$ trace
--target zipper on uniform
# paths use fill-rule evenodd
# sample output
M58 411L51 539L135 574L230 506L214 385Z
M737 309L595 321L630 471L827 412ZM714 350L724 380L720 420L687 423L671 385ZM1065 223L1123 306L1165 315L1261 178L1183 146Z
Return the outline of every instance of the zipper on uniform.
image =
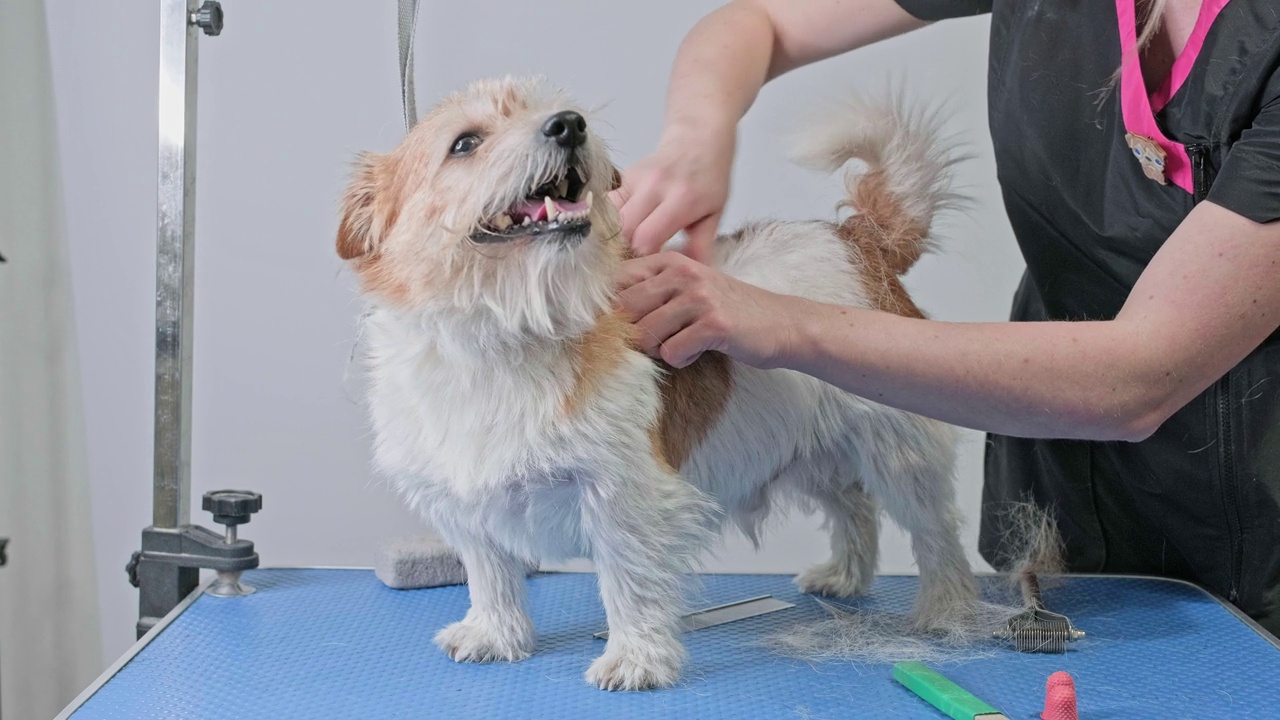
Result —
M1231 379L1229 371L1217 384L1215 388L1223 504L1229 533L1231 572L1228 601L1237 602L1243 562L1243 543L1236 476L1231 418ZM1193 144L1186 147L1192 170L1194 202L1198 204L1207 198L1213 179L1208 157L1210 147L1205 144Z
M1231 379L1229 371L1218 383L1216 393L1220 451L1219 452L1222 480L1222 494L1230 541L1231 581L1228 598L1232 602L1238 602L1238 590L1241 579L1243 558L1243 544L1233 448L1233 437L1231 421Z
M1208 145L1202 144L1194 144L1185 146L1191 165L1193 180L1193 190L1194 200L1197 204L1207 198L1211 182L1208 164Z

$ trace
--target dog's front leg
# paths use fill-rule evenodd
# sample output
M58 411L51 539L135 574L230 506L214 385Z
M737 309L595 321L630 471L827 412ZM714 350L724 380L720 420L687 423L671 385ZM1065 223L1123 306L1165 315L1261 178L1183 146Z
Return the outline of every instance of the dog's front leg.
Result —
M604 654L593 662L586 674L588 682L606 690L637 690L668 686L677 682L686 653L679 639L682 609L681 576L688 572L699 550L705 545L708 535L704 522L709 507L704 498L678 476L647 458L641 467L628 472L605 472L584 482L582 493L583 528L590 542L608 622L609 636Z
M525 581L527 565L519 558L487 540L449 537L450 543L461 557L466 570L471 606L464 619L441 629L434 640L454 661L465 662L519 661L532 654L535 642L535 632L525 607Z

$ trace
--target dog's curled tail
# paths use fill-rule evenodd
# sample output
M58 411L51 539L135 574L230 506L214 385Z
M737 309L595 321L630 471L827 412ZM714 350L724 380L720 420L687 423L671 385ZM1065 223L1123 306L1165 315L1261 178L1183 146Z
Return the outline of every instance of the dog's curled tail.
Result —
M845 182L847 196L840 206L850 208L854 213L840 225L841 234L863 249L878 247L885 265L894 275L902 275L914 265L924 253L934 249L931 233L934 218L940 211L960 206L965 199L953 190L952 167L962 159L956 143L943 137L941 111L909 106L901 93L877 101L856 95L821 121L806 128L797 144L796 159L802 165L833 173L857 159L866 164L865 170L846 169Z

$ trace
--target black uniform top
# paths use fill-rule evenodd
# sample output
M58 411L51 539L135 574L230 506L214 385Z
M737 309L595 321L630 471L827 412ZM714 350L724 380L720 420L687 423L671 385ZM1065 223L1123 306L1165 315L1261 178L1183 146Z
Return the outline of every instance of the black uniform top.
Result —
M1280 0L1207 0L1188 49L1175 65L1171 84L1148 95L1136 62L1117 86L1111 81L1121 64L1122 39L1132 48L1134 0L896 0L905 10L924 20L991 13L989 120L1005 207L1027 267L1013 302L1012 319L1019 321L1113 319L1153 255L1199 201L1206 199L1257 222L1280 220ZM1142 443L1029 440L993 435L987 451L980 546L984 557L1000 568L1001 503L1031 498L1056 512L1072 571L1154 574L1191 580L1230 600L1274 634L1280 635L1280 336L1278 332ZM1140 156L1164 185L1147 176Z

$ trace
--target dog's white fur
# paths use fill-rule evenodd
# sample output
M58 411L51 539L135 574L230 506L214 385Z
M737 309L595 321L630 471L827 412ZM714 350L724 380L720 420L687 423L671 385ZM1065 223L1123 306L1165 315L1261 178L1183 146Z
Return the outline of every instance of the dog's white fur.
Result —
M915 614L926 628L974 597L973 578L959 541L952 485L955 433L946 425L867 401L797 372L731 365L732 391L711 428L676 471L659 450L654 434L663 406L664 369L639 352L624 348L583 386L583 342L611 309L614 271L620 259L616 212L604 199L612 171L605 147L592 131L577 160L591 171L593 233L581 243L532 240L476 245L467 238L567 162L563 150L536 132L547 116L575 105L539 80L484 81L443 101L392 154L363 158L346 201L339 247L360 275L370 307L362 328L377 465L464 559L473 603L465 618L441 630L435 641L457 661L521 660L535 650L535 631L525 610L524 569L532 562L589 556L597 569L610 632L606 650L586 671L589 682L606 689L643 689L676 683L685 655L679 637L682 578L727 520L755 539L772 506L785 501L823 510L831 531L832 558L797 577L802 590L841 597L866 593L876 566L878 503L911 534L922 583ZM873 306L859 252L827 222L769 222L750 225L719 243L714 263L725 273L769 290L847 306ZM866 159L925 227L946 201L948 154L935 143L935 123L890 107L838 117L808 153L833 170L853 158ZM471 157L447 157L455 136L479 128L485 144Z

